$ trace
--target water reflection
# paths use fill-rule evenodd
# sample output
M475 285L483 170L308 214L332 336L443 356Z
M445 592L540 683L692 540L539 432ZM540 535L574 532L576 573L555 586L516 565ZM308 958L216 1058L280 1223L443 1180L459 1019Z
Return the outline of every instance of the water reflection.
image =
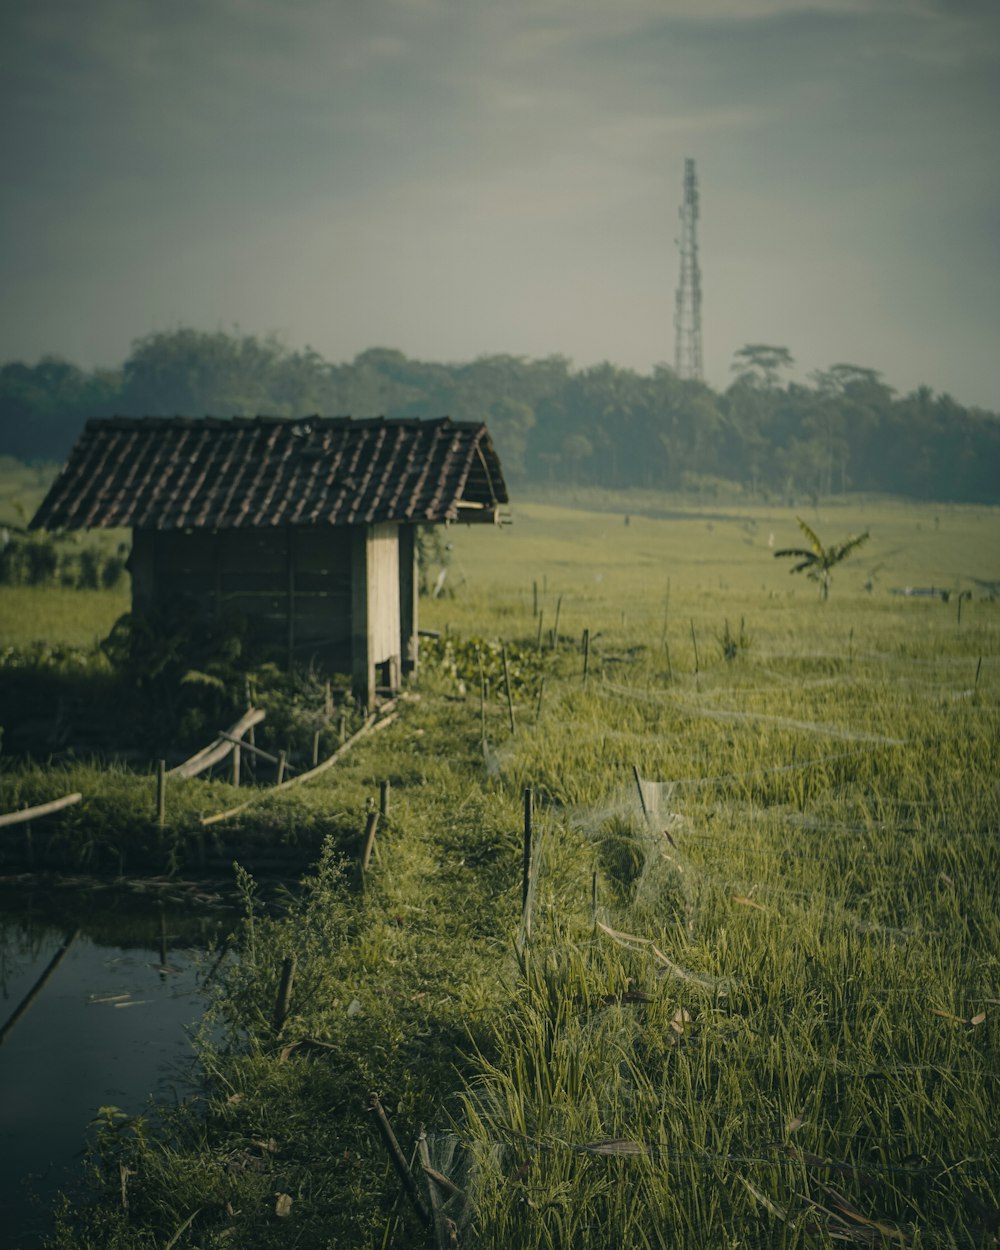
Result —
M221 900L203 901L155 889L120 894L104 889L83 892L39 891L26 882L18 888L0 891L0 1223L2 1244L27 1249L39 1245L56 1192L74 1182L90 1124L100 1107L115 1106L132 1115L145 1110L150 1095L169 1100L189 1092L194 1060L189 1034L203 1011L196 970L197 954L232 925Z

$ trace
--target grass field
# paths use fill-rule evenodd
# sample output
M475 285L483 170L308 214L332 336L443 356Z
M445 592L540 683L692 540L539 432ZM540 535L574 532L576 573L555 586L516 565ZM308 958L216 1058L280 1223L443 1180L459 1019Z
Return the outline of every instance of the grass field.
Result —
M447 1246L490 1247L991 1246L1000 1236L997 1051L1000 997L1000 916L995 902L1000 835L1000 607L986 592L1000 580L1000 512L862 499L800 513L825 541L870 529L870 541L836 571L828 603L772 549L801 544L794 509L583 495L519 503L509 530L454 529L446 596L422 603L423 625L442 634L400 721L291 802L261 800L276 833L324 820L331 836L320 872L277 919L251 906L235 940L239 958L224 963L203 1045L204 1096L149 1123L110 1124L102 1138L96 1197L66 1209L58 1247ZM366 1105L378 1093L405 1148L425 1124L428 1162L462 1193L419 1180L423 1204L443 1203L431 1229L397 1198L398 1184ZM61 642L44 589L30 602L0 595L3 640ZM363 880L354 869L368 798L389 778L393 803ZM535 790L530 936L521 917L524 788ZM503 640L517 659L515 731L511 732L493 645ZM95 591L72 622L100 635L122 606ZM284 960L297 965L288 1018L273 1019ZM483 710L473 638L488 661L490 697ZM907 587L947 589L949 601L889 593ZM212 782L211 803L225 806L225 786Z

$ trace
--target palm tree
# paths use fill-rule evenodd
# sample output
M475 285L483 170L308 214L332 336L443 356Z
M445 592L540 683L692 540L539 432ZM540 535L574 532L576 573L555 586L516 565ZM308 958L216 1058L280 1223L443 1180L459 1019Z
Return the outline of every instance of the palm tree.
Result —
M824 547L817 535L802 519L797 517L797 522L810 543L810 549L799 549L795 548L775 550L774 557L796 557L800 562L792 567L791 573L805 571L808 577L820 584L822 601L827 600L831 578L831 570L869 538L868 530L857 536L852 536L839 544Z

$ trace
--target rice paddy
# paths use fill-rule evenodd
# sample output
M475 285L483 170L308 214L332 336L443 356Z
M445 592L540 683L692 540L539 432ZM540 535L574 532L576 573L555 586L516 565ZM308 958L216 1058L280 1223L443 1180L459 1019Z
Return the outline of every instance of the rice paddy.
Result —
M824 540L871 529L871 542L835 571L829 601L770 554L798 538L793 509L586 496L524 503L509 531L454 530L444 596L422 602L422 625L439 633L399 722L299 795L287 818L329 827L322 863L278 918L262 913L245 878L246 915L220 968L200 1050L205 1076L201 1097L148 1123L109 1126L93 1159L95 1188L75 1196L61 1218L55 1246L280 1246L669 1247L994 1246L1000 1236L998 1108L1000 742L1000 515L990 510L857 499L807 517ZM426 1221L405 1198L368 1106L375 1093L385 1110L413 1165ZM356 865L366 802L388 778L393 802L364 875ZM522 910L524 793L534 794L528 911ZM507 644L514 709L493 661L478 667ZM295 984L279 1020L275 1000L291 959Z

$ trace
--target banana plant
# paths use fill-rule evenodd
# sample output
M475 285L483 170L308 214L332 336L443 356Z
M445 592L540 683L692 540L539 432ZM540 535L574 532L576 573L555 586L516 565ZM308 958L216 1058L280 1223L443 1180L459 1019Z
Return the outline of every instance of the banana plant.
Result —
M857 536L851 536L841 543L824 547L816 533L800 518L796 517L798 525L809 541L811 548L791 548L775 550L774 557L793 557L800 561L789 570L794 573L804 571L809 578L819 583L821 600L827 601L831 579L831 570L869 538L868 530Z

